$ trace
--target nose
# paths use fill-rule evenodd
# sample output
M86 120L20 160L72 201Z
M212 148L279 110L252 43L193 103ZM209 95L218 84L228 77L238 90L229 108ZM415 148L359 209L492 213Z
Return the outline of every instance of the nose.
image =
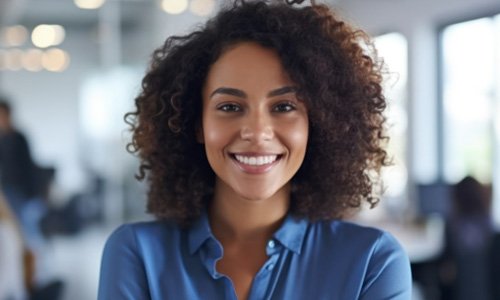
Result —
M264 113L254 113L248 115L244 120L241 129L240 134L242 139L245 140L255 142L268 141L273 139L274 135L274 131L272 123L271 117Z

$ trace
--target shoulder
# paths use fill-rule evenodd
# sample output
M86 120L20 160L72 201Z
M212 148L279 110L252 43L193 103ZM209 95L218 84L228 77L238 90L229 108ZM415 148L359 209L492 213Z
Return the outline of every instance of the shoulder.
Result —
M342 243L350 248L355 247L361 247L365 249L370 249L393 248L394 250L403 251L399 243L390 233L376 228L364 226L349 222L343 221L336 220L332 221L320 222L313 224L314 229L320 232L323 239L329 240L334 242L337 244Z
M103 260L108 260L113 261L119 258L124 259L129 259L136 262L147 260L151 257L164 257L176 251L183 243L184 236L183 231L176 224L164 221L148 221L150 222L129 223L120 226L111 233L105 244L103 252Z
M107 241L105 248L121 246L122 247L131 247L139 249L148 246L153 246L149 244L164 243L170 241L180 234L181 230L176 224L164 221L150 221L148 222L127 223L120 226L112 232Z
M101 263L101 275L103 278L116 273L119 270L139 280L143 280L143 278L148 271L156 265L161 263L169 257L176 257L174 252L181 244L181 230L174 224L163 221L153 221L149 222L132 223L122 225L113 231L107 240L104 247ZM123 279L129 280L130 278Z
M385 263L396 260L404 264L409 264L409 260L406 252L394 236L388 232L377 228L369 227L343 221L335 221L328 224L329 231L327 231L338 245L340 243L346 245L346 251L356 251L352 249L358 249L358 253L360 257L366 257L368 266L373 266L378 263Z
M406 252L395 237L391 233L377 228L365 226L343 221L338 221L328 224L332 235L339 239L344 243L353 246L363 247L372 260L381 256L398 255L404 260L408 260Z
M347 266L355 264L363 268L376 267L375 264L396 260L405 264L409 261L406 253L397 240L388 232L375 228L363 226L348 222L335 220L333 221L315 222L310 224L303 246L304 253L320 253L322 257L326 258L330 261Z
M346 262L351 266L356 265L364 270L362 288L361 294L363 299L380 299L389 296L390 299L409 299L411 291L411 274L410 263L407 254L400 244L390 233L376 228L368 227L342 221L333 221L321 223L323 234L323 238L331 241L333 249L335 246L340 249L334 253L335 258Z
M168 232L174 232L180 229L176 225L166 221L158 221L149 221L143 222L129 223L123 224L118 227L111 233L110 238L119 237L127 237L141 235L159 235L164 234Z
M354 272L359 279L360 295L359 299L410 299L412 283L410 264L407 254L396 239L388 232L375 228L363 226L348 222L339 221L316 223L317 230L322 232L321 238L328 243L327 253L341 268L345 273Z
M156 277L156 272L152 271L158 262L164 258L167 246L175 247L175 238L168 238L176 235L177 230L175 226L167 222L157 221L133 223L122 225L113 231L106 242L101 260L100 279L99 284L98 299L150 299L147 279L149 273Z
M24 143L27 143L27 140L24 134L21 132L17 130L13 130L10 134L10 138L16 141Z

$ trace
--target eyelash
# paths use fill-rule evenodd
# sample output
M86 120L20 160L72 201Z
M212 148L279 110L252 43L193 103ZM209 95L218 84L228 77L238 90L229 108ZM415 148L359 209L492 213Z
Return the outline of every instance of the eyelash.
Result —
M279 103L273 107L273 111L281 113L290 112L296 110L296 106L294 103L290 102L283 102ZM279 107L283 108L286 107L284 110L278 110Z
M290 112L296 110L296 106L294 103L290 102L282 102L273 106L272 111L272 112L283 113ZM243 109L240 105L232 103L227 103L217 106L218 111L219 110L225 112L241 112Z
M218 106L217 109L224 112L240 112L242 109L240 105L231 103L226 103Z

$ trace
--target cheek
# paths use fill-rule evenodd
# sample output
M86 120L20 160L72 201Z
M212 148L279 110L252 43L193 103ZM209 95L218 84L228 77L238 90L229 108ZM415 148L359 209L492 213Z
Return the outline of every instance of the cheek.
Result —
M206 121L203 125L203 133L204 141L207 153L215 151L219 151L222 147L223 149L227 143L228 137L231 134L228 131L228 126L222 126L216 122L212 121Z
M296 154L303 156L307 147L308 140L309 134L309 129L307 120L302 120L295 122L293 126L288 130L288 142L295 150L300 152Z

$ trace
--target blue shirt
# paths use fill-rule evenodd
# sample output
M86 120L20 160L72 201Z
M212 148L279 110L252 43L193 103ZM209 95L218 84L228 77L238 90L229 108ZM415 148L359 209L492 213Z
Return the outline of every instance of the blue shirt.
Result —
M411 275L408 257L394 238L386 232L341 221L313 222L288 216L267 245L268 260L254 277L248 299L329 299L344 300L359 299L374 300L391 299L404 300L411 299ZM102 261L98 296L99 300L134 299L176 299L237 299L231 280L216 270L216 263L223 255L223 248L211 232L207 216L203 216L189 228L183 229L170 222L158 221L123 225L112 234L106 244Z

